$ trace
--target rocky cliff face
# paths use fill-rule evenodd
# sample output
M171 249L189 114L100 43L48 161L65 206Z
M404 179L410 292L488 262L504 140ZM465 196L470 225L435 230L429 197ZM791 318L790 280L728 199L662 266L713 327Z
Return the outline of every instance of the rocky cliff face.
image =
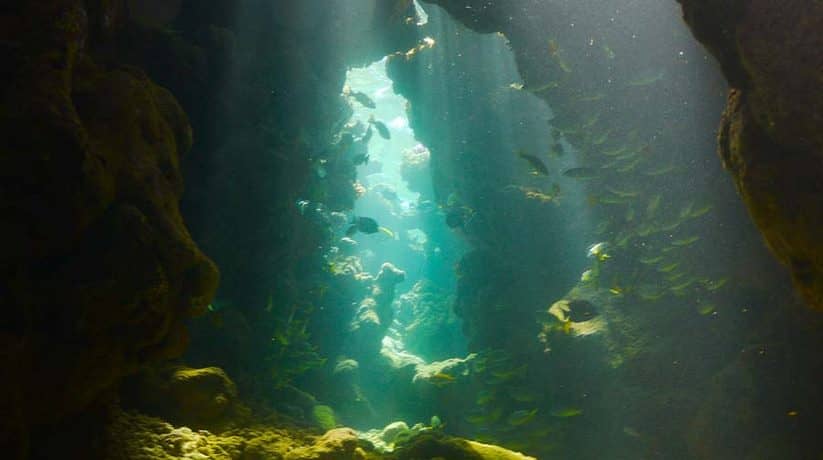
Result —
M823 206L820 199L823 182L823 93L820 89L823 66L823 4L810 0L795 0L786 2L752 1L709 2L697 0L681 0L685 17L696 37L708 47L719 61L733 89L720 127L719 150L725 166L732 175L742 198L773 252L790 270L797 288L811 307L823 310L823 241L820 237L823 226Z
M32 426L52 423L81 411L122 378L149 362L180 355L188 343L183 321L206 310L218 283L218 268L195 246L177 208L183 189L179 162L192 145L192 133L186 115L171 94L151 81L141 69L98 61L92 56L101 39L119 24L120 12L116 4L65 0L20 2L0 9L4 54L0 105L1 169L0 201L4 222L0 235L0 297L4 318L0 340L2 346L4 435L11 433L17 450L24 451L26 431Z

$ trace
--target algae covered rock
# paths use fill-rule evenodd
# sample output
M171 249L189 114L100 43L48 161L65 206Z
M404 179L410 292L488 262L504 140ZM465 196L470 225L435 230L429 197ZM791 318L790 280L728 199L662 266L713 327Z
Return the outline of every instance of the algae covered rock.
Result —
M324 405L315 405L312 410L312 420L315 425L326 431L331 430L337 427L337 423L334 411L330 406Z
M205 311L217 287L218 271L192 240L177 207L184 187L179 162L192 145L192 133L186 116L173 96L134 67L98 65L87 53L89 23L100 22L80 1L39 1L1 12L2 22L19 24L0 33L3 42L11 42L27 58L3 76L7 80L0 94L0 135L5 141L0 154L0 207L6 224L0 227L0 301L6 319L0 347L14 351L0 358L0 364L10 377L3 382L3 394L12 395L4 422L28 425L52 422L80 411L123 378L149 362L181 355L188 341L184 320Z
M398 460L432 459L436 458L470 460L534 460L534 458L498 446L446 436L434 431L430 431L419 435L398 451L394 458Z
M329 431L317 440L313 445L296 449L290 452L285 456L286 460L334 460L363 459L367 458L365 450L361 447L361 443L355 431L349 428L337 428Z
M231 422L235 415L241 415L244 411L239 403L235 384L222 369L214 367L196 369L183 366L166 366L158 369L149 369L138 377L126 383L124 391L125 402L149 414L160 416L172 423L197 428L218 429Z
M820 90L820 71L823 60L823 5L812 0L731 2L720 4L703 0L679 0L683 7L684 17L696 36L717 57L732 88L720 128L719 149L724 165L733 177L738 190L773 253L791 271L796 287L811 307L823 309L823 241L819 236L823 225L823 210L819 198L823 188L823 135L819 108L823 105L823 94Z

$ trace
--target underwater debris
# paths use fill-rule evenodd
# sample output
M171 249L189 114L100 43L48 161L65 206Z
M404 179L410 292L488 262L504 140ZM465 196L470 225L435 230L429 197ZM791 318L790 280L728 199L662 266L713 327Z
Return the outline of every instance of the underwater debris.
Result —
M582 180L586 180L595 178L599 176L599 172L598 169L589 167L578 167L565 170L562 175L570 178Z
M391 140L391 134L386 124L381 121L375 119L373 115L368 119L369 124L375 127L378 133L383 139L387 140Z
M523 149L517 151L517 155L528 162L531 168L531 174L536 175L541 175L545 176L549 174L548 168L546 166L540 159L533 155L526 153Z

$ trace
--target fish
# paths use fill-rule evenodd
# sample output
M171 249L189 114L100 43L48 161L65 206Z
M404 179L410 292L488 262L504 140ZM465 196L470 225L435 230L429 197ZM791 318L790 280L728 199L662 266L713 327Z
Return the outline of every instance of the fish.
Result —
M457 378L447 373L439 372L430 376L427 380L437 386L442 386L450 384L455 382Z
M641 258L640 257L639 262L645 265L654 265L662 261L665 258L662 256L656 256L658 257Z
M678 247L683 247L688 246L700 240L700 236L693 236L693 237L677 240L671 242L672 245Z
M584 96L577 98L578 103L579 102L593 102L601 100L605 98L605 94L603 93L598 93L592 95Z
M716 309L714 305L710 304L703 304L697 306L697 311L699 314L704 316L709 315L715 313Z
M514 401L528 403L536 401L538 397L535 393L525 390L513 390L509 392L509 395Z
M356 217L352 219L352 223L346 232L346 236L350 237L359 232L366 234L373 234L378 232L380 227L376 220L368 217Z
M371 109L376 109L376 104L369 96L364 93L360 91L351 91L348 95L356 101L365 107Z
M368 144L368 143L371 139L373 135L373 130L371 126L372 125L369 125L365 133L359 142L363 144Z
M488 423L492 423L497 420L490 415L482 414L470 414L465 417L466 421L473 425L482 425Z
M564 155L565 153L565 149L563 145L559 142L555 142L551 148L550 154L553 156L560 157Z
M670 289L674 291L682 291L686 289L693 284L695 280L693 279L686 279L688 280L682 282L679 284L671 286Z
M559 46L556 40L554 39L549 39L548 42L548 47L549 55L553 57L557 55L560 50Z
M688 217L692 218L696 218L704 215L710 211L713 207L712 205L706 205L689 213Z
M602 48L607 59L613 59L617 56L616 55L612 49L607 45L603 44L605 45L602 45Z
M616 157L624 154L628 151L628 147L624 147L617 149L607 150L603 150L602 153L603 155L611 157Z
M584 121L582 128L587 129L591 128L593 126L599 121L600 117L600 112L598 112L593 115Z
M579 416L583 414L583 410L578 408L568 407L569 408L558 409L550 413L554 417L567 418Z
M393 239L397 239L397 237L395 233L391 230L385 227L381 226L379 226L377 230L386 235L390 238Z
M651 218L656 212L660 205L662 200L662 195L659 194L654 196L654 197L650 199L646 209L646 215Z
M665 74L662 70L656 74L637 78L629 81L626 86L634 87L638 87L647 86L657 82L663 79Z
M591 179L595 178L599 176L598 170L596 168L586 167L577 167L565 170L562 174L567 177L576 179L585 180Z
M615 195L624 198L631 198L639 196L640 192L639 191L629 190L625 191L616 189L608 186L605 186L606 190Z
M367 165L371 156L367 153L362 153L364 154L359 154L353 157L352 159L352 163L357 166L362 164Z
M623 289L618 286L616 286L611 288L610 287L609 292L612 294L616 296L620 296L624 293Z
M592 144L595 145L600 145L604 144L610 135L611 131L612 130L609 130L605 131L601 134L593 139L592 140Z
M608 247L608 243L604 242L600 242L590 246L587 250L587 257L591 258L595 258L599 261L604 261L610 258L606 251Z
M524 86L522 83L512 83L507 86L510 88L516 90L523 90Z
M484 405L490 403L495 397L494 393L488 390L481 390L477 395L476 403L479 405Z
M664 296L666 291L655 286L649 285L645 285L638 288L637 293L641 299L648 301L654 301L658 300Z
M676 269L680 264L677 262L658 268L658 271L664 273L669 273Z
M559 88L560 85L559 82L552 81L540 86L533 89L529 89L532 93L537 94L546 91L550 89L554 89Z
M633 171L637 166L643 159L642 157L638 157L634 159L634 160L627 164L622 167L616 169L617 172L623 173Z
M593 281L595 277L596 276L594 271L592 270L586 270L581 274L580 281L585 283L588 282Z
M532 200L536 200L542 203L546 203L553 202L557 203L560 196L560 190L556 183L555 186L551 194L548 194L536 189L520 188L526 198Z
M391 139L391 134L387 126L382 122L375 119L373 115L369 118L368 122L375 127L378 133L382 138L387 140Z
M548 169L545 165L540 159L533 155L525 153L522 149L517 152L518 156L528 162L532 170L532 174L536 175L540 175L547 176L549 173Z
M658 230L663 232L667 232L671 231L675 229L679 226L681 222L677 220L674 221L668 224L661 225L658 229Z
M676 167L673 165L667 165L643 173L648 176L658 176L670 173L675 171Z
M612 196L605 196L597 199L597 201L603 204L615 205L627 203L631 201L629 198Z
M680 219L684 219L688 217L692 212L694 204L690 202L685 205L681 210L679 214Z
M536 416L538 412L537 408L530 410L519 410L512 413L508 416L506 420L509 425L514 426L520 426L525 425L532 421Z
M717 290L724 286L728 282L728 278L723 278L715 281L705 280L704 279L703 283L707 290L712 291L712 292Z

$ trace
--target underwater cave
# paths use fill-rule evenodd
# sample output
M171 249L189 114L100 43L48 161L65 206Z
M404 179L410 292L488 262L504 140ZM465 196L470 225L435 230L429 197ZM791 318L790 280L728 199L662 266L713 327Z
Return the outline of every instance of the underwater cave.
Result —
M327 459L810 460L823 458L823 355L823 89L823 3L811 0L75 0L11 0L0 5L0 206L2 212L0 365L3 369L0 432L6 459Z

